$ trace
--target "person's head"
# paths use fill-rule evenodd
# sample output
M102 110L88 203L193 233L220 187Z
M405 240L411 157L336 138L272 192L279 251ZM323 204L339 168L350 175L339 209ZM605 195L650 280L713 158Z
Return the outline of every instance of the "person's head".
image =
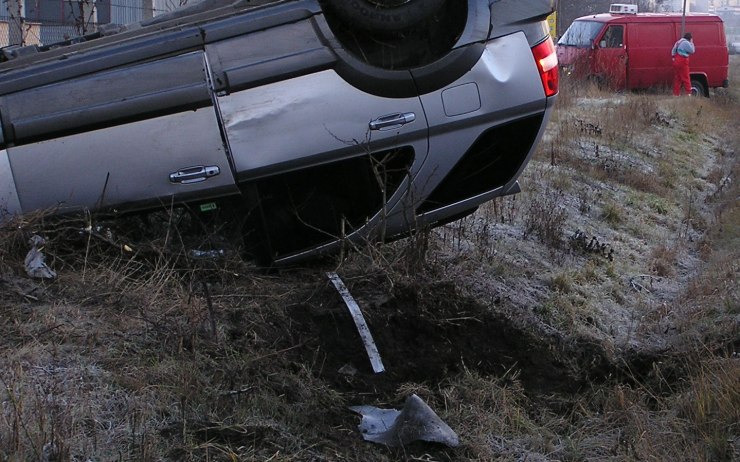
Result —
M691 41L693 37L691 33L690 32L686 32L683 37L685 39L689 41Z

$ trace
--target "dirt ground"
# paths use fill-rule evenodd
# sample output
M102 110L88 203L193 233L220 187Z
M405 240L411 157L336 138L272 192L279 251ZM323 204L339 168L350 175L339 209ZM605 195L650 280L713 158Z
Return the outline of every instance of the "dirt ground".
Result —
M740 458L738 263L737 153L738 141L738 92L718 90L711 99L675 100L663 94L609 94L590 87L566 86L539 152L521 179L523 194L495 200L463 220L386 245L372 244L294 268L265 271L227 251L225 259L189 259L176 228L160 233L135 217L86 229L85 221L28 219L3 228L0 249L0 382L0 460L117 461L121 460L422 461L509 460L513 461L678 460L729 461ZM419 441L396 449L362 441L353 404L399 408L411 393L420 396L461 438L460 448ZM336 270L364 313L386 371L375 375L346 306L326 275ZM45 254L59 276L51 281L30 280L21 269L32 233L46 236Z

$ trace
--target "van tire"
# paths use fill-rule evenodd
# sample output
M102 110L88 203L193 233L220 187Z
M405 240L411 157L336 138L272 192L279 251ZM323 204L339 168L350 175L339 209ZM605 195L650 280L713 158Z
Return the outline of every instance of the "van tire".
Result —
M705 84L701 81L697 79L691 79L691 96L701 96L708 97L708 93Z
M378 0L324 0L334 12L348 22L355 26L369 31L396 32L407 30L429 18L439 10L446 0L410 0L393 2L389 0L384 1ZM390 6L381 6L385 3ZM394 2L397 6L391 6Z

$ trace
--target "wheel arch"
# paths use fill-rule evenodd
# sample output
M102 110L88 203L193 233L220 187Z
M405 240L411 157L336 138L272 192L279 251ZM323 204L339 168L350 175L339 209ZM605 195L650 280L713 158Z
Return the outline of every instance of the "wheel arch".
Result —
M355 54L350 52L324 16L314 17L315 25L324 42L339 57L335 69L345 80L361 90L383 97L401 98L434 91L454 81L470 69L479 59L485 48L485 42L489 39L490 23L490 11L486 3L478 0L467 0L467 18L464 28L449 51L431 62L405 68L389 69L365 62Z
M699 83L696 86L698 92L702 93L702 96L709 97L709 90L708 79L706 73L694 72L696 73L690 73L690 77L692 92L695 87L695 83Z

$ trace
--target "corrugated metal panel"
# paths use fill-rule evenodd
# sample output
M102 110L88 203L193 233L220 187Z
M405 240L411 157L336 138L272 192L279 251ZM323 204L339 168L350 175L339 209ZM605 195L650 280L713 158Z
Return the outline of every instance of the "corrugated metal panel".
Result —
M40 29L41 31L40 38L42 43L46 45L61 42L80 35L80 34L76 27L71 25L49 24L43 24ZM89 28L89 32L93 32L97 29L96 25L92 24L88 26Z
M180 7L188 3L188 0L152 0L154 16L168 12Z
M110 4L111 23L118 24L128 24L141 21L146 18L151 17L151 7L145 7L143 0L113 0Z

